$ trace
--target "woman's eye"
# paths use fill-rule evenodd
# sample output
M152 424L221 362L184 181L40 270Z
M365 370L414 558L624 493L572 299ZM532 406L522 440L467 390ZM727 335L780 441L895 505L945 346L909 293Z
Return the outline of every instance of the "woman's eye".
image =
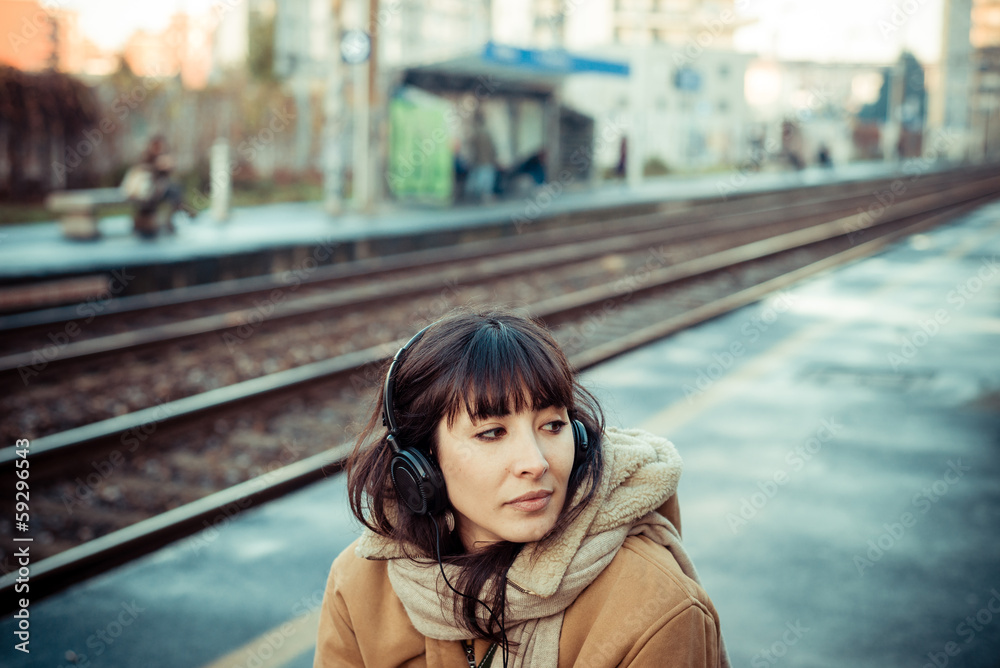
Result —
M503 427L498 427L480 432L476 434L477 438L484 440L496 440L500 438L505 431Z
M544 425L544 428L549 431L556 434L560 433L561 431L568 423L562 420L555 420Z

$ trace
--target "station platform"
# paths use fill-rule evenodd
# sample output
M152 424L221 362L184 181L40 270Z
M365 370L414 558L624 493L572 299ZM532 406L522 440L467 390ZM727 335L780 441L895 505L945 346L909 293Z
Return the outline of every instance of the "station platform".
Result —
M875 178L896 173L900 166L894 163L874 162L843 165L831 169L811 168L798 172L765 172L743 175L732 173L649 179L635 189L619 183L589 189L545 185L527 197L474 206L434 208L388 204L372 214L349 212L334 217L326 213L319 202L283 203L233 209L229 220L218 223L205 211L192 220L181 214L175 215L176 234L145 240L133 234L130 216L109 216L99 221L100 238L89 241L65 239L58 222L3 226L0 231L0 285L27 280L49 280L141 267L172 267L155 281L144 276L124 287L130 293L282 271L307 257L313 248L325 247L328 255L345 259L456 242L464 231L503 225L510 227L515 220L530 223L543 217L599 208L718 196Z
M583 382L601 398L610 424L641 427L671 438L686 462L679 492L685 543L721 616L733 666L866 667L945 665L996 667L1000 646L1000 353L1000 202L897 244L879 255L824 273L766 299L608 362L584 373ZM31 655L12 651L14 619L0 620L6 666L305 667L312 663L317 615L330 562L358 533L347 508L343 476L336 476L268 505L221 521L195 536L31 606Z

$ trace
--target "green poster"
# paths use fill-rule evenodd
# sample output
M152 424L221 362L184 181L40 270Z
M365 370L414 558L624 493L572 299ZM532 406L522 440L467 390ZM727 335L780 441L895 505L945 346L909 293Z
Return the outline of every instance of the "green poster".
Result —
M414 200L443 204L451 201L454 178L454 168L450 136L447 130L445 105L421 105L405 99L395 98L390 103L389 163L387 177L389 189L398 200Z

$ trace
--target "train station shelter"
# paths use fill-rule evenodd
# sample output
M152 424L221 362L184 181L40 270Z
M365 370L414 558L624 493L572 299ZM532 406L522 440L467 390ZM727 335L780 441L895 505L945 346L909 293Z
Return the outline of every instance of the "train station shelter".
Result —
M390 191L399 198L450 200L455 156L478 123L483 123L494 142L499 165L508 169L533 156L544 152L548 180L584 181L590 178L594 136L594 120L561 104L560 88L568 76L586 73L626 78L629 74L629 64L583 57L560 50L523 49L489 42L478 52L396 71L389 89L394 91L389 104L390 134L387 170Z

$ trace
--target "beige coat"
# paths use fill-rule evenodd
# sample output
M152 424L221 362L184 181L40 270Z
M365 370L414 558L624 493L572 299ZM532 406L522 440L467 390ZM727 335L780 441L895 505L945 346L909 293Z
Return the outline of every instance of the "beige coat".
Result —
M637 667L714 667L720 664L720 627L717 613L704 590L684 574L669 550L642 536L630 536L605 570L566 610L559 645L559 668L628 666ZM399 666L437 668L467 668L468 664L460 642L426 638L413 627L387 576L387 560L365 560L354 554L357 541L341 553L331 569L320 618L317 651L314 666L387 668ZM659 511L680 530L680 519L676 496L672 496ZM488 643L476 641L477 662L482 659ZM501 666L499 651L493 662L493 668Z

